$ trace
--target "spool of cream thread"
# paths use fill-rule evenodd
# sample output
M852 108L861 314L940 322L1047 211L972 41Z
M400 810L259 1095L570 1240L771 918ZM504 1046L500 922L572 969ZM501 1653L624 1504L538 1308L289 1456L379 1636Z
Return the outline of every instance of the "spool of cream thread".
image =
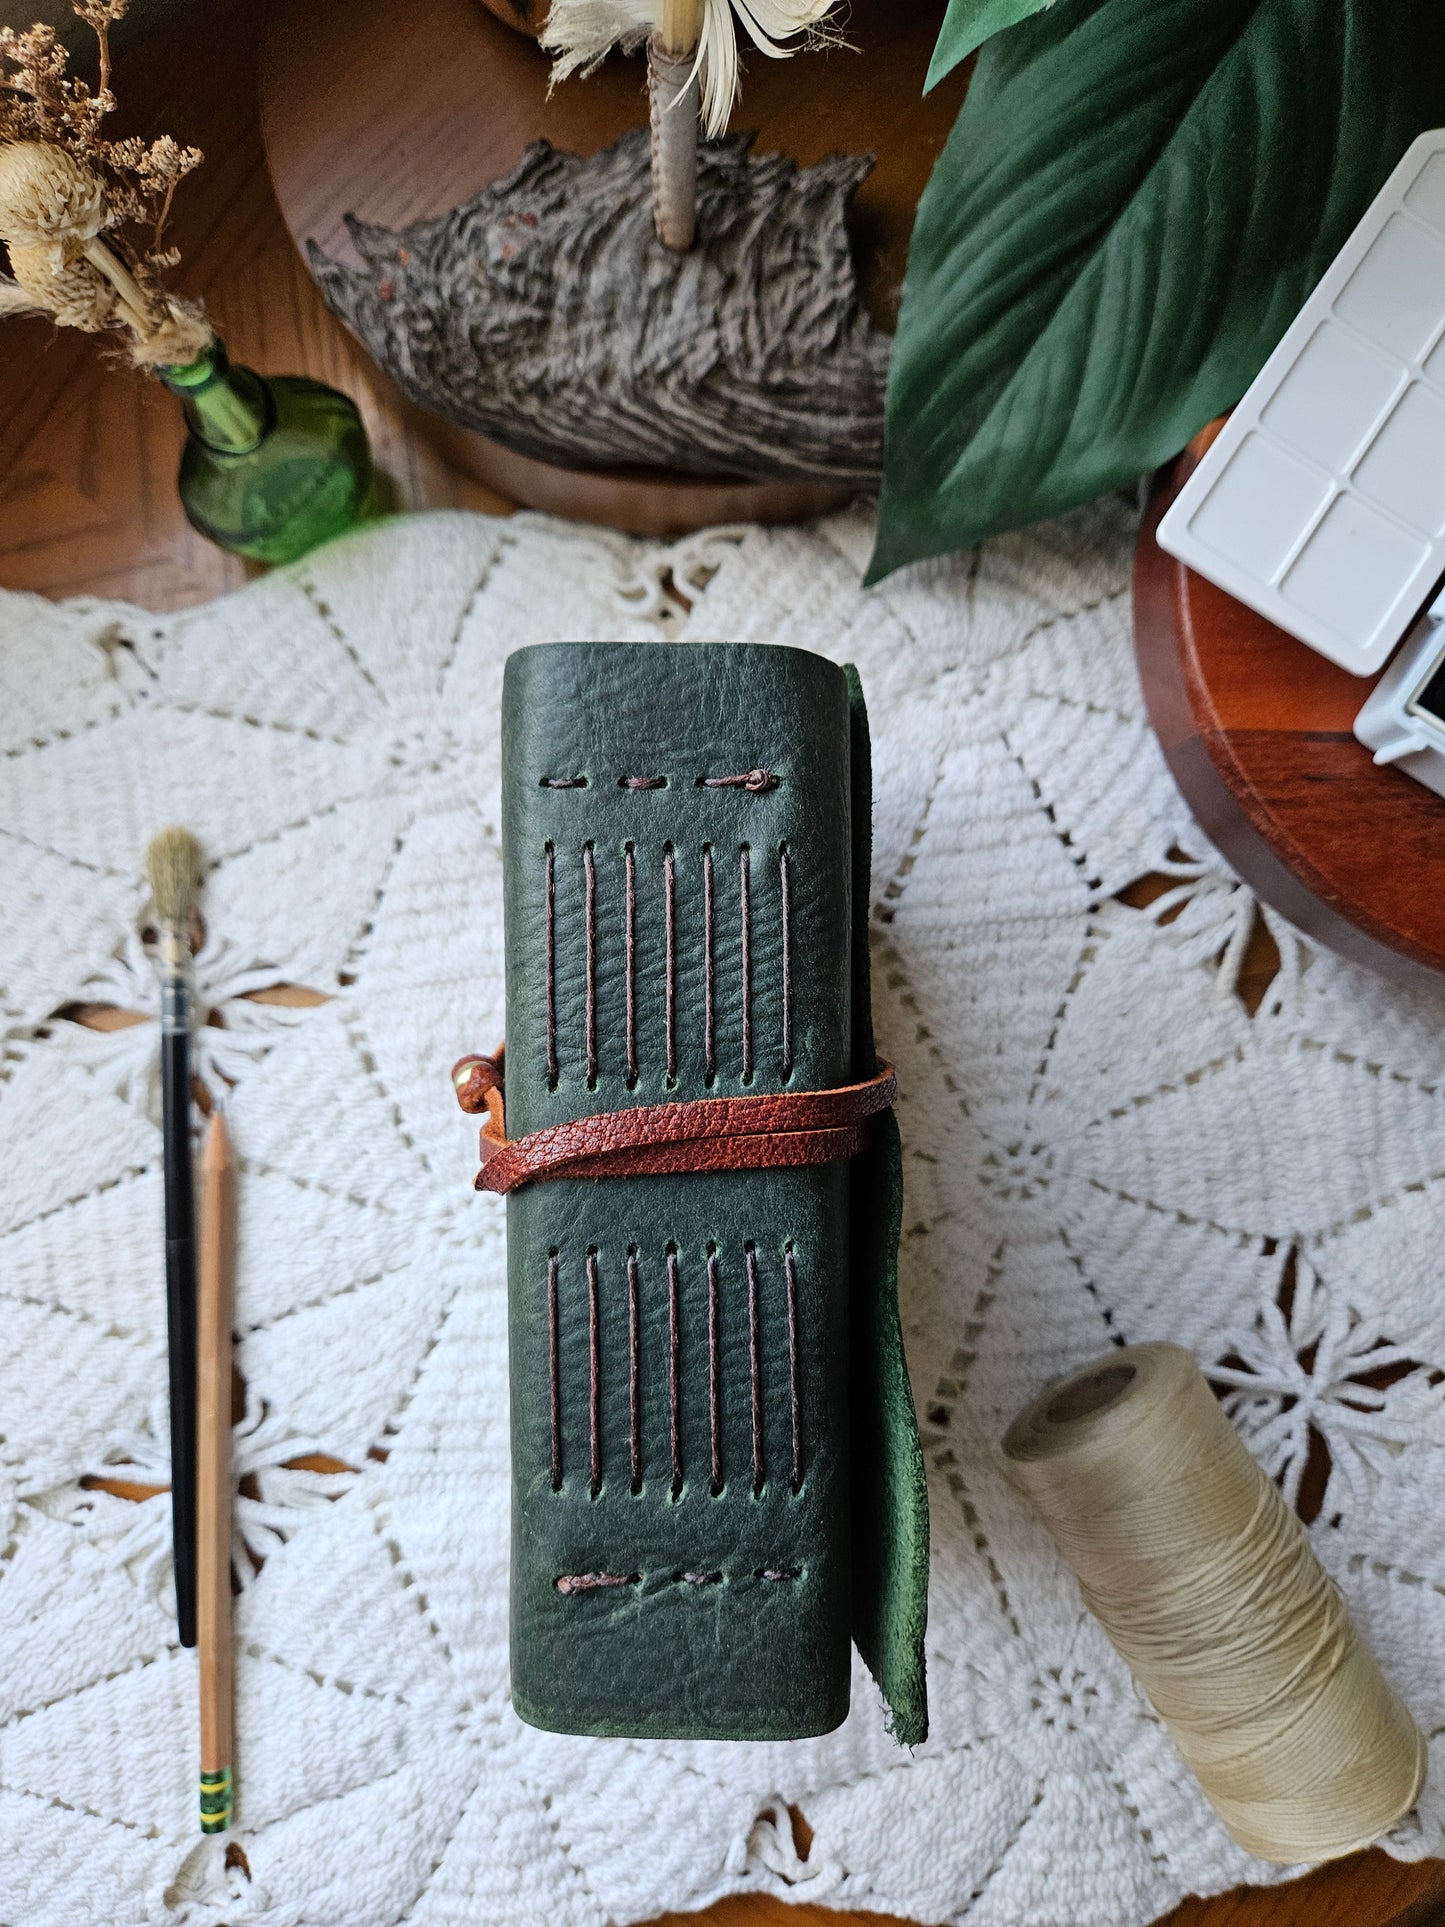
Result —
M1286 1864L1324 1860L1355 1851L1387 1832L1415 1804L1426 1769L1423 1737L1351 1624L1340 1595L1316 1559L1303 1527L1240 1441L1188 1351L1157 1342L1118 1350L1048 1387L1009 1427L1003 1447L1012 1479L1029 1497L1081 1586L1084 1598L1149 1698L1233 1839L1252 1854Z

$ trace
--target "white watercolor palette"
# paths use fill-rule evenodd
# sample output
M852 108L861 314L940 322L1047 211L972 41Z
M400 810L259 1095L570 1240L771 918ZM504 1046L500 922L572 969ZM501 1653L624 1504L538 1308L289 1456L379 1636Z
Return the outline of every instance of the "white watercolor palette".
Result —
M1160 523L1157 540L1167 551L1327 657L1359 676L1379 670L1445 574L1445 139L1445 128L1421 135L1411 146Z
M1445 600L1443 596L1417 623L1354 721L1354 735L1373 751L1376 765L1392 764L1438 793L1445 796Z

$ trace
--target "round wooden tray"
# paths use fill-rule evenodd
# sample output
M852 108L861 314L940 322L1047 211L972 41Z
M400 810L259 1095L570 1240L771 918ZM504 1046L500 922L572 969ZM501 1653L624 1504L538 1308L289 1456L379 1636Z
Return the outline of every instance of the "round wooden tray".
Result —
M1202 828L1257 895L1321 943L1404 984L1437 983L1445 965L1445 801L1396 769L1377 767L1351 730L1371 685L1330 663L1167 555L1154 540L1158 523L1207 445L1208 431L1157 481L1137 544L1134 584L1136 653L1149 712L1169 766Z
M298 248L313 237L328 254L355 264L345 213L391 228L444 213L512 169L529 142L543 136L560 149L590 155L648 118L643 63L611 57L593 77L566 81L548 98L549 61L531 39L503 24L475 0L414 0L400 13L391 0L273 0L264 28L260 65L260 109L268 162L279 205ZM945 7L944 0L851 0L846 45L785 60L749 59L735 126L757 130L757 147L811 163L839 150L875 152L878 164L855 198L853 224L863 297L880 327L894 326L916 203L961 105L967 77L958 70L925 99L923 81ZM650 535L667 535L725 520L800 520L846 501L852 490L815 482L737 483L647 471L561 469L515 453L473 432L421 413L447 457L488 485L525 504Z

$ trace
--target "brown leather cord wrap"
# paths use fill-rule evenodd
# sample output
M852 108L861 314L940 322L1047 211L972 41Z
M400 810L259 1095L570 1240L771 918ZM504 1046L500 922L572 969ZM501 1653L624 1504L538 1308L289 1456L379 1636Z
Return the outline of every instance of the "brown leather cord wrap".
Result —
M525 1184L563 1178L629 1176L808 1166L849 1159L864 1150L866 1120L894 1105L897 1081L892 1065L883 1064L868 1081L829 1090L720 1097L634 1107L547 1127L515 1141L506 1139L499 1050L495 1059L465 1058L452 1073L464 1109L488 1109L481 1133L482 1166L475 1188L505 1194Z

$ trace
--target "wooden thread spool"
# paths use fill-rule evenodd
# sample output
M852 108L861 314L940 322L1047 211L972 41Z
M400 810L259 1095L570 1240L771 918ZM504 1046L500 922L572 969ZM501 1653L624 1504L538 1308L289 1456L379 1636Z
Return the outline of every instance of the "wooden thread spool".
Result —
M1048 1387L1009 1427L1003 1446L1013 1480L1028 1495L1081 1586L1085 1599L1156 1709L1231 1835L1250 1853L1286 1864L1340 1857L1377 1839L1412 1808L1424 1777L1426 1747L1417 1726L1361 1641L1336 1588L1316 1560L1303 1527L1235 1434L1189 1352L1162 1342L1121 1349Z

